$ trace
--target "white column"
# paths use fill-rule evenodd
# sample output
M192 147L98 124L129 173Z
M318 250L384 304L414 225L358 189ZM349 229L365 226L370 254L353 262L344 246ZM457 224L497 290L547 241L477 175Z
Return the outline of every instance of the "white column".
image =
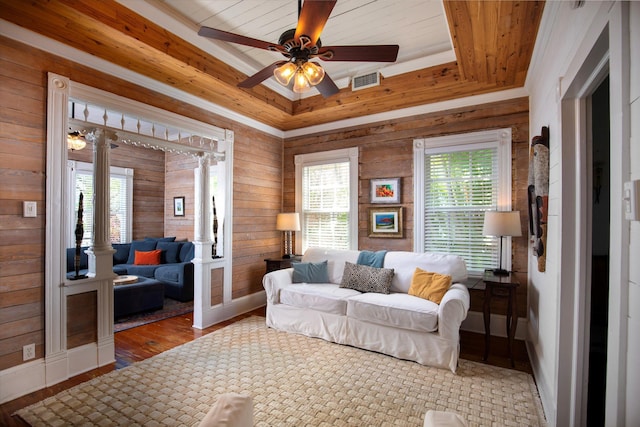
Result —
M210 237L211 221L209 212L210 208L209 161L210 155L202 153L198 159L198 166L194 171L194 242L195 250L193 262L194 266L194 328L204 328L204 313L211 307L211 277L212 251L212 242Z

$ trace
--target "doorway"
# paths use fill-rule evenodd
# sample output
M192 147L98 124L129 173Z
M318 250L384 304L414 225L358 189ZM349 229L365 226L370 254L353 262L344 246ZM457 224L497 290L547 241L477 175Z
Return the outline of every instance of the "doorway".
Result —
M609 267L610 221L610 128L609 77L606 77L595 90L589 99L590 109L590 125L591 143L587 170L591 171L590 181L592 189L591 204L591 265L590 288L590 313L588 326L589 336L587 407L587 427L603 426L605 422L608 310L609 304Z

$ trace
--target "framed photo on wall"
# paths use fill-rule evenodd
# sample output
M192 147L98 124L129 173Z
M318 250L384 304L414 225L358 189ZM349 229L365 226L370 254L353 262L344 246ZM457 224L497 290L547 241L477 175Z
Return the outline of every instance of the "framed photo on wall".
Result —
M185 197L183 196L181 197L174 197L174 216L185 216Z
M370 182L371 196L370 201L372 204L377 203L400 203L400 178L383 178L381 179L371 179Z
M388 238L403 238L403 207L399 206L389 207L379 208L369 208L369 237Z

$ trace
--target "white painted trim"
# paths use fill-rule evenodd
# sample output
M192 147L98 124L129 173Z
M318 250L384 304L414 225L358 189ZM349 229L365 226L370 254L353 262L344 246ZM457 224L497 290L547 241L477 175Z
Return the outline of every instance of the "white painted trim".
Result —
M7 402L30 393L41 389L46 386L45 381L45 366L44 359L37 359L37 360L25 363L6 369L0 371L0 384L3 384L0 388L0 404Z
M234 299L227 303L223 303L212 307L204 313L203 320L205 327L213 325L264 306L266 305L266 293L265 290Z

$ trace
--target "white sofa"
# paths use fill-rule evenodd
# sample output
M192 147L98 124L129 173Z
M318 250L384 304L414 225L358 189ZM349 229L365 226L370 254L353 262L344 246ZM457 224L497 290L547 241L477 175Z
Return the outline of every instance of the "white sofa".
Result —
M267 297L266 324L275 329L321 338L336 343L349 345L428 365L456 371L459 352L459 329L468 312L470 300L469 293L465 285L457 283L467 278L467 270L463 259L455 255L390 251L385 254L383 268L395 269L390 294L374 293L364 293L351 289L339 287L346 261L357 264L359 251L310 248L303 256L302 263L317 263L327 260L329 283L292 283L293 268L274 271L264 275L263 282ZM407 294L416 267L429 271L452 276L452 283L439 304Z

